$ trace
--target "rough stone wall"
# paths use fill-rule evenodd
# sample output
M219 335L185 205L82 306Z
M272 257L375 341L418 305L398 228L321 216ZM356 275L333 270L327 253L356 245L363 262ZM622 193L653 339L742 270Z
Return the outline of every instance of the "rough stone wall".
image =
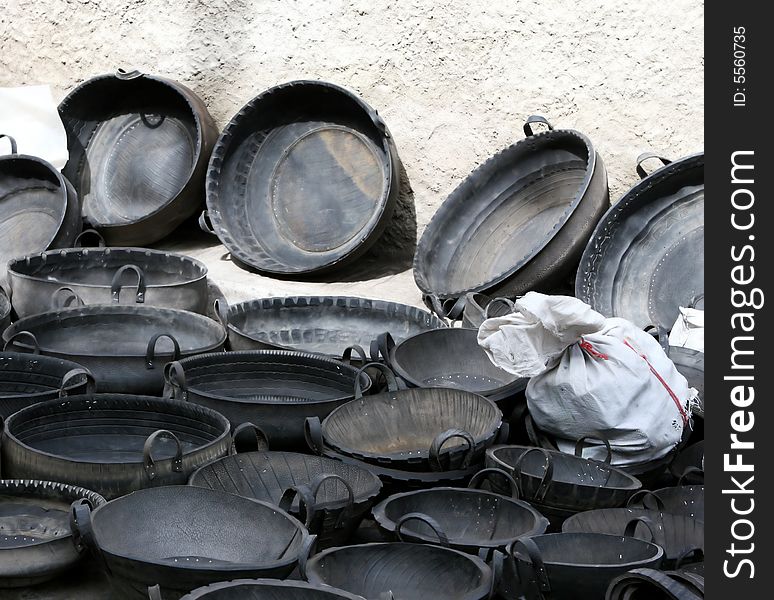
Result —
M270 85L297 78L318 78L333 81L357 91L382 114L391 129L413 190L420 232L447 194L480 162L522 136L522 121L531 113L545 114L556 126L576 128L590 136L607 164L613 200L635 182L634 157L648 148L675 157L703 149L703 1L675 0L660 3L625 0L324 0L310 1L272 0L6 0L0 14L0 86L50 83L57 99L85 78L126 65L181 80L201 95L221 127L249 99Z

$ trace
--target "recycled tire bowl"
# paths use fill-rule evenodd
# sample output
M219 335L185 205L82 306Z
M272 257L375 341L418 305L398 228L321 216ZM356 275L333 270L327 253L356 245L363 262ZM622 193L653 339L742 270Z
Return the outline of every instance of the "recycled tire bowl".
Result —
M283 578L289 576L311 540L302 524L286 513L268 504L227 493L189 486L168 486L137 491L102 505L92 512L82 506L74 506L73 528L81 543L97 553L112 583L114 595L127 598L148 599L148 586L159 585L164 598L175 599L196 588L223 580L246 578Z
M476 461L495 440L502 423L502 413L493 402L483 397L466 391L443 388L414 388L399 390L393 388L385 392L369 396L358 397L332 411L321 424L322 441L337 452L375 464L395 468L413 470L441 470L442 454L448 457L449 464L453 464L457 457L464 457L461 462L466 466ZM307 420L307 428L312 424Z
M402 600L482 600L488 597L494 584L492 571L489 566L477 557L448 548L423 544L395 543L374 543L330 549L315 555L304 566L305 576L310 583L330 585L362 596L368 600L381 600L390 596L382 595L391 591L394 598Z
M393 142L384 122L372 108L351 92L331 83L304 80L278 85L264 92L246 104L225 127L214 149L207 176L207 210L214 232L238 261L262 272L281 275L318 273L350 263L372 246L384 230L397 201L399 160Z
M476 553L482 550L503 549L519 537L536 535L544 533L549 521L528 504L517 499L478 489L440 487L396 494L383 501L373 509L374 518L383 530L403 541L437 544L445 539L450 547L467 552Z
M27 155L17 154L15 141L11 138L12 154L0 157L0 286L6 285L6 267L9 260L21 255L57 248L70 247L82 228L79 199L70 182L51 164L39 158ZM8 137L2 134L0 138Z
M617 576L636 568L659 568L665 553L657 544L630 537L592 533L554 533L531 537L514 542L508 550L504 571L502 590L506 591L505 597L516 597L521 591L529 600L542 598L544 590L554 600L604 600L609 583Z
M104 504L105 499L96 493L80 487L47 481L11 479L0 480L0 588L32 586L50 580L75 567L81 558L81 553L74 543L69 521L70 504L83 498L94 507Z
M13 343L7 347L30 351L37 351L44 355L76 361L88 369L95 376L98 392L129 393L159 395L163 392L164 379L163 370L166 363L196 354L222 350L226 339L225 329L217 322L202 315L182 310L134 305L94 305L56 310L26 317L17 321L3 333L3 340Z
M458 298L471 291L513 297L531 290L549 290L562 281L574 268L597 222L609 205L606 173L601 159L586 136L573 130L554 130L543 117L531 117L525 125L526 138L498 153L476 169L452 192L432 218L418 243L414 261L414 274L417 285L424 293L441 299ZM533 135L532 123L542 122L550 129L546 132Z
M9 265L9 278L13 294L15 311L19 318L51 310L51 300L56 298L55 294L68 292L84 304L135 304L180 309L205 314L208 308L207 267L199 261L182 255L156 250L133 248L75 248L30 255L12 260Z
M70 361L53 358L36 354L9 352L0 352L0 418L5 419L27 406L62 396L82 394L93 390L93 376L79 365Z
M229 344L232 350L267 349L280 349L305 351L340 357L344 349L353 345L360 345L366 348L382 333L388 330L397 342L422 331L445 326L443 321L426 311L415 307L386 301L361 298L328 296L324 297L307 296L303 297L267 298L254 300L231 306L228 311Z
M704 154L700 153L672 162L661 159L665 164L638 183L607 211L597 226L582 256L575 285L575 295L606 317L622 317L643 328L654 324L669 332L679 314L679 307L689 306L693 299L704 293Z
M217 129L202 100L182 84L168 79L138 72L118 70L114 75L103 75L89 79L71 91L59 106L59 113L66 130L70 157L62 172L73 184L81 200L84 219L101 233L111 246L144 246L160 240L199 210L204 199L204 182L206 166L217 134Z
M704 523L687 516L668 513L655 510L627 508L615 508L586 511L569 517L561 526L564 533L577 532L604 533L623 536L628 523L637 517L644 517L651 520L654 525L653 532L635 534L634 537L646 536L664 549L664 567L671 568L684 554L697 550L704 551Z
M243 580L215 583L195 590L184 596L181 600L365 600L360 596L356 596L347 592L326 586L319 586L300 581L286 581L266 579Z
M319 548L345 544L368 512L382 487L379 478L366 469L327 458L295 453L270 451L242 453L212 462L200 468L190 476L189 485L224 491L245 497L265 501L279 506L285 493L293 487L315 485L315 489L310 489L307 498L311 498L311 506L300 506L299 499L288 506L287 510L293 514L305 513L307 526L311 533L316 534Z
M337 407L353 399L355 379L360 377L361 389L367 391L371 386L370 378L353 367L320 355L292 351L265 350L261 351L230 352L202 354L169 364L165 373L167 392L171 397L209 407L225 415L234 424L249 422L258 424L267 436L271 448L293 450L304 447L304 421L309 415L324 418Z
M139 488L184 483L196 468L227 453L232 441L229 423L223 416L204 407L153 397L122 395L97 394L69 397L40 403L24 408L7 419L2 436L2 470L7 477L48 480L59 478L95 491L109 499L117 497Z

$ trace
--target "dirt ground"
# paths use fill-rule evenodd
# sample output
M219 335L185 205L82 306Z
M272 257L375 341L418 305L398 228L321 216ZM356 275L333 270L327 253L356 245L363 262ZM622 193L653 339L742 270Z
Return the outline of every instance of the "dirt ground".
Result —
M208 262L212 278L232 302L255 296L316 293L353 294L417 303L420 295L407 268L415 239L444 199L475 166L500 149L523 137L522 123L529 114L543 114L559 127L576 128L591 137L607 166L613 200L635 183L634 160L643 150L654 150L672 158L703 149L703 1L676 0L656 6L648 2L576 0L502 1L474 0L331 0L313 2L253 0L49 0L6 0L0 19L0 86L49 83L57 100L78 83L91 76L128 66L180 80L201 95L221 128L247 100L276 83L301 78L323 78L355 90L381 113L395 138L406 173L404 198L416 209L405 213L387 243L390 261L377 256L346 273L320 281L298 283L269 279L246 273L229 262L224 248L215 242L183 235L164 244L190 253Z

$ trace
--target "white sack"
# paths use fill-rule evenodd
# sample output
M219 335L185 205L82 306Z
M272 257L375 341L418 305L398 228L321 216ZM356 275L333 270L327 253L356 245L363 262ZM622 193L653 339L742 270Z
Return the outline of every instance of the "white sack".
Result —
M485 321L479 331L479 342L494 364L519 376L532 376L526 390L529 411L538 428L556 437L561 451L572 452L576 440L587 435L602 436L609 440L613 450L613 465L633 465L665 456L680 441L694 393L655 339L626 320L618 318L606 319L578 299L531 292L516 302L517 311L513 314ZM592 446L583 455L604 460L604 446Z
M30 155L44 159L61 171L69 157L66 133L58 113L57 106L53 99L49 86L44 85L10 88L0 88L0 134L7 134L14 138L18 147L18 153ZM10 153L10 145L7 139L0 139L0 155Z
M680 307L680 313L669 335L669 345L688 348L704 352L704 311L697 309Z

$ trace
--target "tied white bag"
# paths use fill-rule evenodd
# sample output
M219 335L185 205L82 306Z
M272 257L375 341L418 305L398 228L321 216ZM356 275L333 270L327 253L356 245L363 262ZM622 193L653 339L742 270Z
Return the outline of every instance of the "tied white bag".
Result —
M614 465L634 465L663 457L671 451L680 440L688 417L693 392L655 339L626 320L618 318L607 319L576 298L530 293L515 302L517 311L509 315L485 321L479 330L479 343L496 365L516 375L531 378L526 390L528 408L537 428L556 437L560 451L572 452L576 440L587 435L603 437L611 443ZM603 460L606 453L604 446L591 446L584 455Z

